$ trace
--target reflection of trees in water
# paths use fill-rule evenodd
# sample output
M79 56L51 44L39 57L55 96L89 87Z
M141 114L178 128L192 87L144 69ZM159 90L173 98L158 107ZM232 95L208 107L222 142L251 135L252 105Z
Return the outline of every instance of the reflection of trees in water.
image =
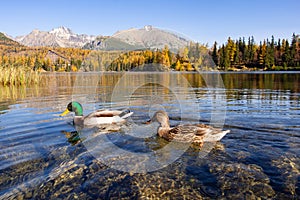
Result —
M294 92L299 92L300 90L300 85L298 84L300 81L300 74L298 73L223 73L225 74L221 74L226 89L261 89L284 90L290 90Z
M43 74L39 85L34 85L29 87L21 86L0 86L0 101L6 102L26 99L30 105L30 100L34 100L31 106L40 108L52 106L51 102L56 100L63 108L67 102L62 101L70 101L72 97L76 98L76 95L89 97L89 102L110 102L112 93L116 84L125 75L122 73L102 73L47 73ZM287 73L289 74L275 73L226 73L221 75L226 89L262 89L279 90L277 93L271 93L263 92L259 94L254 94L249 90L244 95L242 90L227 90L228 98L242 98L246 95L248 100L252 95L260 95L260 99L284 101L284 98L290 98L293 103L295 99L299 98L297 94L300 90L300 75L296 73ZM206 73L202 74L196 73L157 73L131 72L126 74L126 77L122 79L123 94L126 94L128 88L133 87L142 83L147 84L135 91L133 96L142 94L147 95L153 95L155 93L165 100L173 96L170 92L174 92L164 86L148 83L164 83L165 86L173 87L180 85L180 91L174 91L186 94L190 93L189 87L192 87L200 91L195 91L196 94L203 94L199 96L200 99L204 94L199 89L211 86L206 82L213 83L217 83L214 73ZM45 98L50 100L52 101L45 101ZM184 79L188 81L181 81Z

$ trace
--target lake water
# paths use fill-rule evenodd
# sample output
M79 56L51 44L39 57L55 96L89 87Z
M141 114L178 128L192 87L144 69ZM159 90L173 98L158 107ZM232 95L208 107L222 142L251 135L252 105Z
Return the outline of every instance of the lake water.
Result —
M44 74L43 80L40 86L24 87L0 87L0 199L158 199L258 199L300 199L300 76L299 72L281 73L151 73L94 73ZM204 123L231 131L221 141L214 144L205 144L201 150L185 144L166 142L155 135L156 127L144 124L156 110L165 110L170 114L170 125L198 123ZM107 134L100 133L96 128L76 129L72 123L73 114L62 117L58 116L73 99L83 104L85 114L100 108L129 109L135 112L121 131Z

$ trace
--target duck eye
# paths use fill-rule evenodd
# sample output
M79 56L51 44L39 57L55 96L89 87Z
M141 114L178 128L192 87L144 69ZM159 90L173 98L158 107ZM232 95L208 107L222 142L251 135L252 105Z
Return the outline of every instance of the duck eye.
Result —
M69 111L73 111L73 109L72 104L68 104L67 108Z

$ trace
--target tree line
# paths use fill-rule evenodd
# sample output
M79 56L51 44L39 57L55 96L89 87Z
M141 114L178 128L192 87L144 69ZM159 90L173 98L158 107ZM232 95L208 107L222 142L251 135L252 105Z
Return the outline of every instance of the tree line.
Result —
M117 51L89 50L77 48L47 47L28 47L20 45L0 45L0 66L4 67L23 67L31 69L35 71L79 71L128 71L137 68L142 68L146 65L152 63L158 64L163 67L163 70L193 71L201 68L204 64L208 66L212 64L206 61L209 55L207 47L200 44L191 42L188 46L178 50L178 52L174 52L170 51L167 45L162 49L150 49L130 51Z
M229 37L226 43L219 46L215 41L213 48L209 49L207 45L191 42L185 47L183 47L176 52L170 51L167 45L162 49L150 49L131 51L103 51L89 50L77 48L47 47L27 47L9 42L9 45L0 42L0 66L4 68L7 67L23 67L38 71L127 71L135 69L141 69L151 63L159 64L162 70L189 71L204 70L267 70L300 70L300 40L299 35L293 34L290 42L286 39L279 39L275 41L273 36L269 39L256 43L253 36L247 39L241 38L234 40Z
M221 46L217 47L217 43L215 41L211 54L212 58L220 70L248 69L251 70L291 70L300 69L300 40L299 35L292 34L291 43L286 39L278 39L276 42L272 35L271 39L267 39L256 44L253 36L249 37L246 42L244 37L234 41L229 37L226 44L222 44Z
M166 71L172 70L181 71L193 71L202 69L204 66L208 69L212 64L208 62L210 56L207 47L200 44L191 42L189 45L180 49L176 52L171 51L167 45L162 49L150 49L130 51L96 51L92 52L86 60L82 64L82 69L85 71L122 71L141 70L145 69L150 64L157 64L157 70Z
M0 66L4 67L16 67L27 68L31 69L35 71L77 71L81 66L82 61L90 54L90 50L86 50L77 48L47 47L28 47L20 45L16 46L6 45L0 45ZM49 56L50 52L54 52L58 56L54 57Z

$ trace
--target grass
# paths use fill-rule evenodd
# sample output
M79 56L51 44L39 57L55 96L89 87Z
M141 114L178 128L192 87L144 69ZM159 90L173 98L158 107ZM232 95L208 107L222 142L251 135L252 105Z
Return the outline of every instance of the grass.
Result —
M10 85L20 85L37 84L39 83L40 77L39 73L28 68L24 67L8 67L0 66L0 84L5 85L3 86Z

